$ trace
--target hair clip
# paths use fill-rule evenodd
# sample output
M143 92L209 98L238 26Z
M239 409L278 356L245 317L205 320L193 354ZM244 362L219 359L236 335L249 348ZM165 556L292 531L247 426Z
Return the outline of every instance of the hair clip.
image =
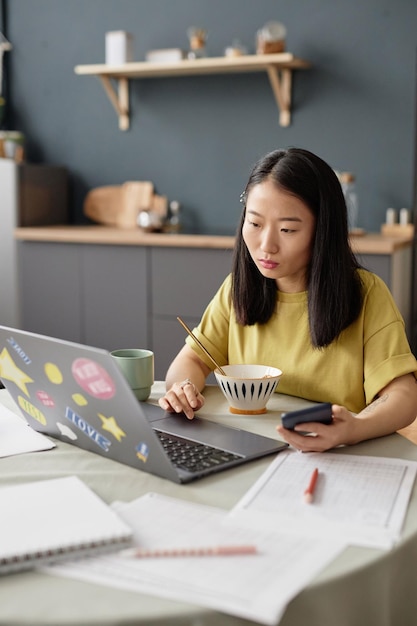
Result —
M243 191L240 195L239 199L240 203L245 204L246 202L246 191Z

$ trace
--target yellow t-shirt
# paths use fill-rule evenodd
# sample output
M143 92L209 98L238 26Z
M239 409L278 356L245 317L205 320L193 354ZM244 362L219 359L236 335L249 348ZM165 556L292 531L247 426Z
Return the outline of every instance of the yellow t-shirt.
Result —
M376 275L365 270L358 270L363 283L364 300L361 312L357 320L346 329L326 348L313 348L310 341L307 306L307 292L295 293L277 292L277 308L268 323L263 325L244 326L237 324L231 302L231 275L228 276L208 306L199 325L194 332L220 365L244 363L251 364L261 364L278 367L283 373L276 391L314 401L341 404L353 412L358 412L371 402L382 388L395 378L413 372L417 379L417 362L410 349L401 315L385 283ZM214 367L210 360L188 336L186 342L212 370Z

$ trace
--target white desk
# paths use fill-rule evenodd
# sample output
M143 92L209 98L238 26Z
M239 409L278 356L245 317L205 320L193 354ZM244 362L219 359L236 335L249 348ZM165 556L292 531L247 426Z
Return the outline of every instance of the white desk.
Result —
M280 623L283 626L415 626L417 618L416 566L417 562L417 490L415 486L406 520L403 539L391 552L353 547L349 548L329 566L301 593L290 604ZM107 626L137 625L156 626L166 625L197 626L247 626L250 622L202 608L149 596L107 588L65 578L54 577L33 571L0 578L0 624L10 626L88 625ZM0 459L0 485L76 474L109 503L115 499L130 500L150 491L230 509L262 473L272 459L263 459L187 485L177 485L66 444L59 442L55 450ZM216 419L264 434L274 436L279 413L309 403L275 393L265 416L232 416L223 397L217 387L209 387L206 394L207 402L200 415L216 415ZM400 457L417 461L417 446L399 435L390 436L343 449L345 453ZM5 390L0 390L0 402L11 408L15 406ZM156 401L163 388L161 383L155 383L150 401Z

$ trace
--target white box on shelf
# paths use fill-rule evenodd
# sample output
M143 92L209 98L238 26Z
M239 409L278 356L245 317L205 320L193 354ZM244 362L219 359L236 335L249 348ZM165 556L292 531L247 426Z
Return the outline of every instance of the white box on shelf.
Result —
M133 61L133 36L129 33L125 31L111 31L106 33L105 46L105 62L109 65L121 65Z
M151 50L146 53L146 61L155 63L176 62L180 61L184 59L186 55L182 49L176 48L170 48L168 49Z

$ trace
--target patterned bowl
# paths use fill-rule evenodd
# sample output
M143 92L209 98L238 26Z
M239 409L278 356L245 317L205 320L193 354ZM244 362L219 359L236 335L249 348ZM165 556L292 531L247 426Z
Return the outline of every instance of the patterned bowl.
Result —
M217 368L214 372L215 376L220 388L229 403L229 409L231 413L240 414L262 414L267 412L266 406L269 399L276 388L282 374L281 370L274 367L259 365L226 365L222 367L226 375L222 375Z

